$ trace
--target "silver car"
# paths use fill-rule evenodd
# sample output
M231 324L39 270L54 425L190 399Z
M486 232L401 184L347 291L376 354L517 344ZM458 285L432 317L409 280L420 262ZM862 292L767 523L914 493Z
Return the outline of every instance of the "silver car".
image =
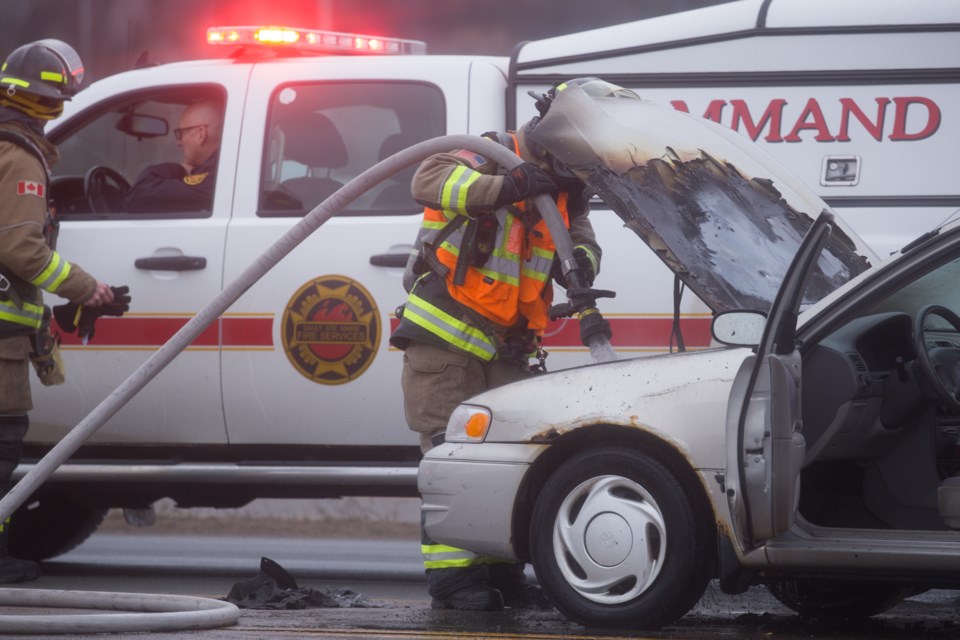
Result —
M710 123L628 96L598 100L563 91L544 120L539 143L585 180L673 270L686 287L712 308L715 348L615 361L545 374L481 394L459 407L449 421L445 443L429 452L420 465L419 482L427 531L435 540L482 553L531 562L544 589L561 613L586 626L651 628L677 620L697 602L712 578L729 594L763 583L784 604L802 614L864 616L884 611L906 596L928 588L960 588L960 317L960 223L945 222L882 263L823 203L745 138Z

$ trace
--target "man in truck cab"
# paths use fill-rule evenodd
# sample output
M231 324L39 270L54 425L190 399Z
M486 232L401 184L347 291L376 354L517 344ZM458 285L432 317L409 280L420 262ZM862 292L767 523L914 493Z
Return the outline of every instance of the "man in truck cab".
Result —
M604 83L594 78L583 78L559 85L536 101L540 115L515 132L484 134L517 154L524 162L508 172L474 151L463 149L435 155L422 162L412 182L413 197L426 207L418 241L422 250L404 281L410 292L390 343L405 351L402 378L406 419L410 428L419 433L422 452L442 443L448 419L459 403L488 389L533 375L530 358L544 358L539 339L547 325L552 296L551 275L565 287L555 263L556 254L553 239L531 199L540 194L552 194L574 242L577 261L590 286L599 268L600 251L588 218L589 196L580 180L531 148L524 135L545 115L555 94L570 84ZM433 609L496 610L503 607L538 608L549 606L539 588L525 583L523 565L436 543L423 531L422 550Z
M10 490L12 474L19 461L23 440L29 425L27 412L33 408L29 380L31 359L44 385L63 383L63 373L57 358L56 343L49 332L50 310L43 305L41 289L68 299L75 330L85 309L98 308L98 312L86 311L89 318L109 307L123 304L115 299L116 291L55 252L57 222L48 208L49 166L59 159L58 149L44 137L44 124L62 114L64 101L78 93L84 69L75 49L58 40L46 39L27 44L12 51L0 70L0 496ZM0 583L22 582L39 577L38 564L8 556L9 523L0 521Z
M210 99L189 105L180 116L178 127L174 131L177 143L182 148L183 158L181 162L166 162L148 166L136 180L124 197L124 207L126 211L140 213L211 210L216 180L216 172L223 116L220 104Z

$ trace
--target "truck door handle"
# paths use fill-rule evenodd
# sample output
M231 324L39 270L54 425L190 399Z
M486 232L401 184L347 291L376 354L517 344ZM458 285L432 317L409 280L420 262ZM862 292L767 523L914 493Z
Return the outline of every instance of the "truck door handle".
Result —
M378 254L370 257L370 264L374 266L389 267L396 267L401 268L405 267L410 253L390 253L388 254Z
M206 268L206 258L197 256L163 256L159 257L139 258L135 260L135 267L138 269L164 271L178 271L201 270Z

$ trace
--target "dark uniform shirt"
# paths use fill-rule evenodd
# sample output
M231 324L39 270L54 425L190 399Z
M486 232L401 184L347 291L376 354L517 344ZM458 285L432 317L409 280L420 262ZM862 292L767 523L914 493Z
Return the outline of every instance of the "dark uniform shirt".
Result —
M152 212L187 211L211 210L216 179L217 154L213 154L210 158L189 173L178 163L162 163L150 166L142 172L124 198L125 211L143 213Z

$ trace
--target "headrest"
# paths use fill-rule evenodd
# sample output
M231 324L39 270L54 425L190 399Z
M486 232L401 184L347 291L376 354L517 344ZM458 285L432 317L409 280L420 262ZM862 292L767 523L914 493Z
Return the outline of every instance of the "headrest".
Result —
M385 139L381 145L379 156L379 160L381 161L409 147L422 141L418 138L410 134L401 132L390 136Z
M285 133L284 157L311 167L340 168L347 164L348 156L346 147L342 137L330 119L322 114L309 111L297 111L283 115L279 120L280 128Z

